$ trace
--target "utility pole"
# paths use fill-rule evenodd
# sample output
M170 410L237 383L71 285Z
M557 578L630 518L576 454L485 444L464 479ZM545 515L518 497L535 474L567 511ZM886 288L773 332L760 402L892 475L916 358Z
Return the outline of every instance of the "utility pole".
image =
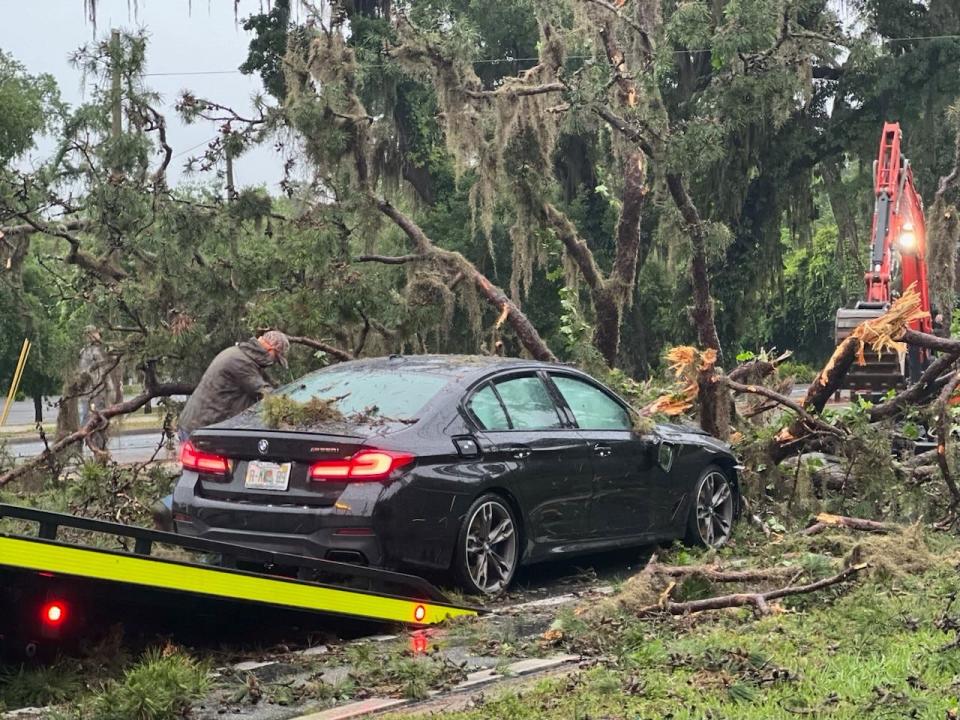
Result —
M234 172L234 157L232 137L233 133L231 129L227 129L224 138L224 148L227 201L233 201L236 197L236 192Z
M236 196L236 192L234 180L233 153L228 147L225 152L226 180L226 189L228 202L234 200Z
M122 135L122 103L121 99L122 79L120 61L122 51L120 34L119 30L113 29L111 33L110 50L111 58L111 109L112 113L111 138L116 141ZM112 171L112 179L118 183L122 175L122 171L117 160Z

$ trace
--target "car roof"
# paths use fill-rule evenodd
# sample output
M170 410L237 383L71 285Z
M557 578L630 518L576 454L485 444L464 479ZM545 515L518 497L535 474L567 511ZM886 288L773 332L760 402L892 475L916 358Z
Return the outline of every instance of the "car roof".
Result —
M351 370L407 370L417 372L425 372L459 378L479 376L502 369L543 368L577 370L574 366L528 359L497 356L442 354L404 355L395 354L388 356L374 357L338 363L324 369Z

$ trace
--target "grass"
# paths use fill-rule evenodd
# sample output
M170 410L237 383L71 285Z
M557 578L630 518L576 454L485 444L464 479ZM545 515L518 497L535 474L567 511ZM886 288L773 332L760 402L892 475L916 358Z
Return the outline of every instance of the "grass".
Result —
M81 677L77 669L62 663L46 667L27 667L22 665L0 671L0 712L5 708L40 707L68 701L84 690Z
M742 609L668 619L640 620L625 613L608 612L601 620L579 611L566 612L557 620L570 650L584 650L596 658L594 668L521 688L485 701L475 708L448 716L457 720L580 718L639 718L768 720L772 718L832 717L837 719L874 717L944 719L960 702L960 648L950 646L958 638L949 615L960 615L960 607L949 607L960 586L954 566L960 547L955 537L933 536L928 547L899 538L900 550L893 540L836 533L819 539L791 540L755 549L770 562L796 563L816 577L835 568L840 556L853 551L876 566L864 581L783 602L776 613L758 618L750 610ZM912 567L913 574L884 564L900 552L918 557L927 567ZM831 544L838 553L832 558L821 553Z
M126 671L120 680L108 682L99 692L79 703L71 717L77 720L174 720L188 716L192 703L204 697L209 685L207 667L189 656L168 647L147 652L140 662Z

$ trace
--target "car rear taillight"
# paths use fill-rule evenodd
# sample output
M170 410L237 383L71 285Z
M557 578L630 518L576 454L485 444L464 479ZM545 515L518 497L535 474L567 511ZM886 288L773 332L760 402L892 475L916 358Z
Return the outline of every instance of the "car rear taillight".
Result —
M367 449L358 452L350 458L341 460L319 461L310 467L309 478L316 481L339 480L348 482L377 481L385 480L395 471L415 461L415 455L409 453Z
M229 471L229 463L227 457L199 450L188 440L181 445L180 456L180 462L185 470L191 470L201 473L215 475L227 475Z

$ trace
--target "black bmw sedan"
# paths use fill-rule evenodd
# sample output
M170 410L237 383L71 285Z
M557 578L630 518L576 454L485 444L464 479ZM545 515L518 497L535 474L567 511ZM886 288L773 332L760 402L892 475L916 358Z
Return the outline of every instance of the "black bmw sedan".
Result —
M335 408L322 419L294 425L272 421L263 402L231 420L194 432L181 449L182 474L174 492L173 513L178 533L341 561L385 567L449 572L469 591L492 595L508 587L519 565L603 550L682 538L689 542L717 546L727 542L740 509L736 461L728 446L697 430L662 424L649 433L637 432L629 405L594 378L568 366L516 359L463 356L394 356L341 363L312 373L275 392L293 401Z

